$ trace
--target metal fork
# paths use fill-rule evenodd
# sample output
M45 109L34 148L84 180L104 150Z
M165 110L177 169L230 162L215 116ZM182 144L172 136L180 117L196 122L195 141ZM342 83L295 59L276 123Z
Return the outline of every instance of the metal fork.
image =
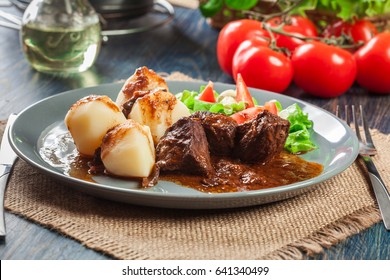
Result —
M390 194L381 178L377 169L373 162L371 157L377 154L377 151L375 147L367 124L362 105L359 106L359 110L360 120L362 124L365 137L365 142L362 138L359 128L358 113L354 105L351 106L352 116L352 120L354 124L354 128L359 142L359 155L363 160L367 168L372 187L382 216L385 227L388 230L390 230ZM345 105L344 119L350 127L349 109L348 105ZM336 116L341 118L341 114L339 106L337 106L336 111Z

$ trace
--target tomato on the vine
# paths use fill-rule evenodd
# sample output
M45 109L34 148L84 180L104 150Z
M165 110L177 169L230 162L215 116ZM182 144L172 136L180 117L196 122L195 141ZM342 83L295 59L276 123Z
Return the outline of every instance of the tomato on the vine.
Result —
M318 35L317 27L315 25L311 20L306 17L295 15L289 17L289 22L288 26L294 26L299 28L300 32L299 33L307 37L317 37ZM283 23L281 17L275 17L267 21L267 22L273 26L277 26Z
M350 31L351 35L355 42L364 41L362 42L367 42L373 38L374 36L378 34L378 31L376 27L371 21L365 20L358 20L351 26Z
M240 73L245 81L247 86L271 91L281 93L290 85L293 75L293 70L290 59L282 53L275 51L268 47L259 44L250 40L245 40L238 48L233 58L233 78L237 80L237 74Z
M296 37L290 35L295 35L302 36L302 31L299 27L295 26L292 26L286 25L282 27L283 31L288 33L289 35L286 35L275 33L276 46L280 48L284 48L288 49L292 54L296 48L297 47L305 43L305 41Z
M303 34L308 37L317 37L318 35L317 27L316 26L311 20L306 17L300 16L292 16L291 19L291 25L300 27L303 31Z
M292 53L296 47L305 43L305 40L299 38L317 37L318 35L317 30L313 22L305 17L299 16L290 16L284 23L281 17L274 17L267 21L267 24L274 28L279 28L283 32L287 33L288 35L283 34L275 31L274 35L276 42L276 46L280 48L286 48Z
M359 85L374 93L385 94L390 94L390 81L389 77L390 69L390 32L384 32L377 35L362 47L356 51L354 55L357 66L357 75L356 80Z
M341 20L334 23L330 25L324 30L322 35L326 38L333 36L339 37L343 34L351 37L354 43L362 42L366 43L375 36L379 32L375 26L371 21L363 19L359 19L361 20L356 20L352 23L343 21Z
M309 42L297 47L292 56L291 60L294 70L294 81L296 85L302 88L306 92L319 97L330 98L338 96L348 90L355 80L357 69L355 59L351 53L338 47L319 42L313 41L314 42Z
M232 62L234 54L239 46L243 41L247 39L256 40L267 42L265 38L269 37L269 33L261 27L263 26L259 21L250 19L244 19L232 21L225 25L220 32L217 42L217 56L218 62L222 70L227 74L232 75Z

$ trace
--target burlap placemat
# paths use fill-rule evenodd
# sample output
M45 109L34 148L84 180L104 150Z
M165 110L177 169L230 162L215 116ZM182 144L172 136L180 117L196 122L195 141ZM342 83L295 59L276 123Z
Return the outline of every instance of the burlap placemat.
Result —
M324 247L329 247L348 237L379 222L381 218L361 161L356 162L344 172L325 182L320 184L313 190L297 197L288 200L261 206L224 210L182 210L162 209L130 205L104 200L87 195L71 188L66 184L42 174L22 160L17 160L7 191L5 203L6 210L73 238L88 247L119 259L301 259L304 254L317 254L322 252ZM390 156L386 149L389 147L390 137L374 130L373 137L379 151L375 158L375 162L385 182L389 187L390 178L388 167L390 163ZM169 78L184 79L182 75L176 73ZM4 127L3 121L0 125L2 135Z

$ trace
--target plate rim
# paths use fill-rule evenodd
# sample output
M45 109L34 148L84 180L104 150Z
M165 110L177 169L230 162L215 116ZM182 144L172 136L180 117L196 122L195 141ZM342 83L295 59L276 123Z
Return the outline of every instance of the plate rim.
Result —
M293 191L298 191L323 182L346 170L355 160L358 155L358 140L350 127L332 114L324 109L318 106L297 98L284 95L282 96L291 101L300 103L306 106L313 107L337 120L349 132L348 135L353 139L352 146L353 152L349 158L349 161L341 168L328 171L308 180L286 185L258 190L228 193L207 193L199 192L199 194L192 193L188 194L184 193L170 193L148 192L141 189L126 189L99 183L87 181L69 176L58 171L54 171L43 165L37 163L28 157L24 152L20 150L15 140L15 126L18 125L18 120L25 114L40 104L63 97L63 96L82 91L97 89L105 87L118 87L118 91L124 83L115 81L114 83L106 83L94 86L87 87L69 90L58 93L40 100L28 106L19 113L15 121L11 126L8 135L11 146L17 155L29 164L37 168L44 173L60 180L76 185L82 185L88 188L94 188L99 187L100 191L113 191L120 194L132 195L146 197L160 197L176 199L185 198L197 199L218 200L245 198L273 195ZM207 82L201 80L189 81L181 81L167 80L167 84L186 84L190 83L196 85L201 85ZM214 86L236 86L234 84L219 82L214 82ZM255 88L249 88L250 91L267 92L271 94L279 94ZM193 209L191 206L189 209Z

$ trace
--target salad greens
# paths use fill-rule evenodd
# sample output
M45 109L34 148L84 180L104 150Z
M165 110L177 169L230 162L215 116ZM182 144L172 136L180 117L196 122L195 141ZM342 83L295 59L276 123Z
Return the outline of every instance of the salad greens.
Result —
M176 97L188 107L191 113L198 111L209 111L213 113L222 113L226 115L231 115L237 112L241 111L245 109L245 102L241 101L242 102L223 102L223 101L214 103L202 101L198 99L199 94L203 91L203 86L199 92L195 91L184 90L184 91L177 94L176 93ZM214 91L214 94L217 100L219 95L219 94Z
M286 108L278 113L279 116L286 119L290 122L290 127L289 134L286 141L285 145L285 149L291 153L295 153L306 152L317 148L315 144L311 140L311 135L313 124L313 122L308 118L308 114L305 114L299 106L295 103Z
M290 130L285 145L286 150L292 153L300 153L309 151L318 148L312 141L311 138L313 123L308 117L308 114L303 112L299 105L295 103L283 109L281 103L276 100L271 100L268 102L273 102L277 109L279 116L289 121L290 123ZM185 90L177 94L176 97L187 106L192 113L198 111L209 111L213 113L221 113L229 116L247 109L244 101L238 102L233 99L235 98L217 98L224 95L214 91L215 98L218 102L207 102L199 100L198 98L204 87L203 85L198 92L196 91ZM256 106L258 105L257 101L252 97Z

